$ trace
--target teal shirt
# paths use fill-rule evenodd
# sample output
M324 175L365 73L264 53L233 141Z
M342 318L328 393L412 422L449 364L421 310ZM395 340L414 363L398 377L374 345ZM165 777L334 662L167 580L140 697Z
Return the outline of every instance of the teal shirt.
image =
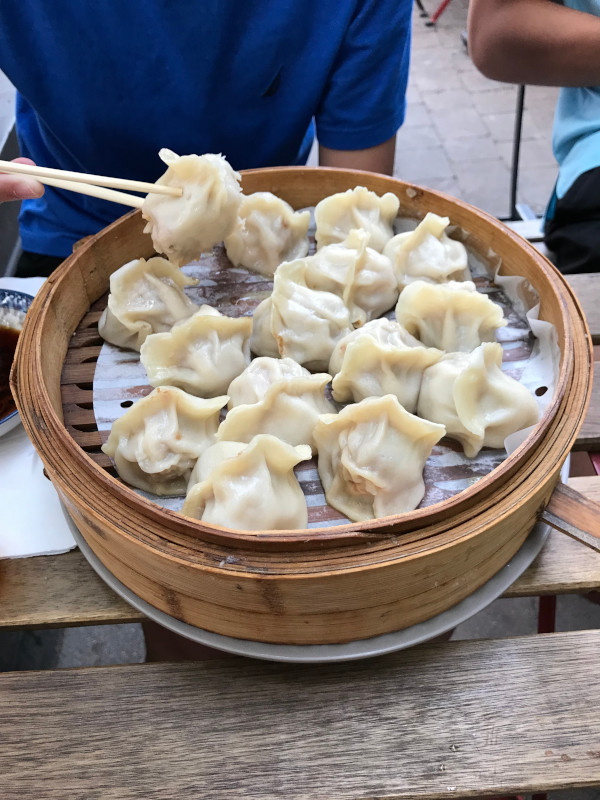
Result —
M600 87L577 88L569 87L560 90L555 116L553 135L553 150L559 165L559 174L555 192L558 198L562 198L580 175L600 165ZM565 0L564 5L600 17L600 0Z

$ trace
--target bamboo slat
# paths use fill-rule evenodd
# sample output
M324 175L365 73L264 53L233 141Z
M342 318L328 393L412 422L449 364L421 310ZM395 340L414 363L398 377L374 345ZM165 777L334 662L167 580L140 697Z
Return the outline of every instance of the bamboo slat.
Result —
M468 233L470 248L485 258L491 249L502 257L508 271L528 277L541 297L541 317L554 322L563 356L557 390L543 418L525 444L488 475L463 492L432 507L368 523L287 533L251 534L223 530L184 518L139 497L93 460L99 443L88 417L90 361L66 355L73 349L84 347L89 360L98 342L95 320L112 271L131 258L151 255L149 240L143 235L139 212L129 214L81 246L42 289L30 311L20 339L13 384L24 423L40 453L50 477L87 542L115 576L150 603L176 617L216 632L264 641L299 643L345 641L395 630L431 617L467 596L502 567L519 548L550 496L559 471L583 421L590 392L591 346L581 312L569 288L552 266L532 247L490 217L448 197L381 176L339 170L281 169L250 171L243 176L246 193L268 188L296 207L312 205L326 195L362 183L380 194L391 189L400 197L402 213L421 217L430 210L446 216ZM79 443L65 432L64 424L79 436ZM68 383L68 401L61 391Z
M0 763L3 797L38 797L42 790L45 800L100 798L104 800L179 800L184 797L309 800L321 796L336 800L364 800L375 797L403 800L490 796L600 785L600 719L596 703L600 692L599 631L585 631L522 638L430 645L388 657L342 665L305 665L297 667L238 659L200 663L127 666L0 675Z

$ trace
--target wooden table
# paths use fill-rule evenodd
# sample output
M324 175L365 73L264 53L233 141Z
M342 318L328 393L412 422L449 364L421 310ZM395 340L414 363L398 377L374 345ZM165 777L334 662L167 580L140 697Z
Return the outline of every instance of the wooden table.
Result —
M188 664L156 664L0 674L0 797L104 800L216 798L307 799L475 797L600 785L600 631L580 631L504 639L432 644L362 662L334 665L289 666L233 657ZM0 562L0 628L15 629L132 622L143 618L99 580L78 551L59 556ZM600 589L600 555L558 533L552 533L540 556L504 595L510 597L584 593ZM571 281L582 299L596 342L600 342L600 276L578 276ZM600 449L600 392L598 387L577 447L594 453ZM572 478L573 487L600 501L600 476Z

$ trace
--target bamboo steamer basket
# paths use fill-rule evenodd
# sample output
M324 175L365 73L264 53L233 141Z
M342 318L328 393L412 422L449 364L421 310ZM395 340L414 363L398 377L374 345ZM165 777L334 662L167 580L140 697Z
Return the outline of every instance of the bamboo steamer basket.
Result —
M91 383L101 342L97 333L98 303L107 293L111 273L129 260L154 254L139 211L131 212L85 242L47 281L34 301L20 337L11 381L21 418L66 509L93 552L117 579L152 606L178 619L208 631L254 641L285 644L341 643L396 631L431 618L467 597L499 571L517 552L550 499L564 461L582 423L591 390L592 349L589 333L580 307L560 273L532 246L489 215L448 196L383 176L356 171L316 168L271 168L243 172L244 192L271 191L297 208L310 206L327 196L361 184L380 194L391 191L400 198L400 214L421 218L429 211L445 216L469 233L469 247L484 258L492 250L502 259L504 273L525 276L540 295L540 318L555 325L561 354L560 370L554 395L539 424L519 448L487 476L450 499L416 511L369 522L308 530L267 533L234 531L195 521L146 500L111 475L103 463L91 402Z

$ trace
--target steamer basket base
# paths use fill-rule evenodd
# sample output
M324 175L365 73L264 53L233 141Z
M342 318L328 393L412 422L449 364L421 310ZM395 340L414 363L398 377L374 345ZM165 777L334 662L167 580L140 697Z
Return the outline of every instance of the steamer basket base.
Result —
M554 326L561 355L555 390L539 423L524 442L498 466L455 495L427 507L388 518L265 535L221 528L170 512L140 496L116 478L105 453L93 406L93 376L102 344L97 325L111 277L121 264L152 253L139 210L126 215L87 241L44 284L30 308L19 341L10 383L24 426L54 484L87 541L114 576L152 606L193 626L188 630L164 617L162 623L215 648L262 658L323 661L366 657L426 641L475 613L517 577L517 571L478 607L465 598L500 572L521 547L552 493L558 472L583 423L591 392L592 345L583 313L564 278L531 245L485 213L445 195L380 175L345 170L310 168L275 168L244 173L244 193L269 190L297 208L314 205L327 196L362 184L379 195L395 192L407 216L420 219L429 211L449 217L465 236L475 257L485 263L502 259L508 276L523 276L539 295L541 320ZM444 617L436 627L425 619L466 602L462 617ZM241 293L258 301L260 294L252 281Z
M397 632L342 644L322 645L283 645L238 639L206 631L179 620L155 608L139 597L116 578L104 565L90 548L63 506L64 516L83 555L94 570L119 596L150 619L175 633L195 642L227 653L265 660L293 663L325 663L358 660L382 655L411 647L430 640L450 630L479 612L503 594L530 565L540 552L550 531L550 527L543 523L536 524L520 549L507 565L471 595L446 611L428 620Z

